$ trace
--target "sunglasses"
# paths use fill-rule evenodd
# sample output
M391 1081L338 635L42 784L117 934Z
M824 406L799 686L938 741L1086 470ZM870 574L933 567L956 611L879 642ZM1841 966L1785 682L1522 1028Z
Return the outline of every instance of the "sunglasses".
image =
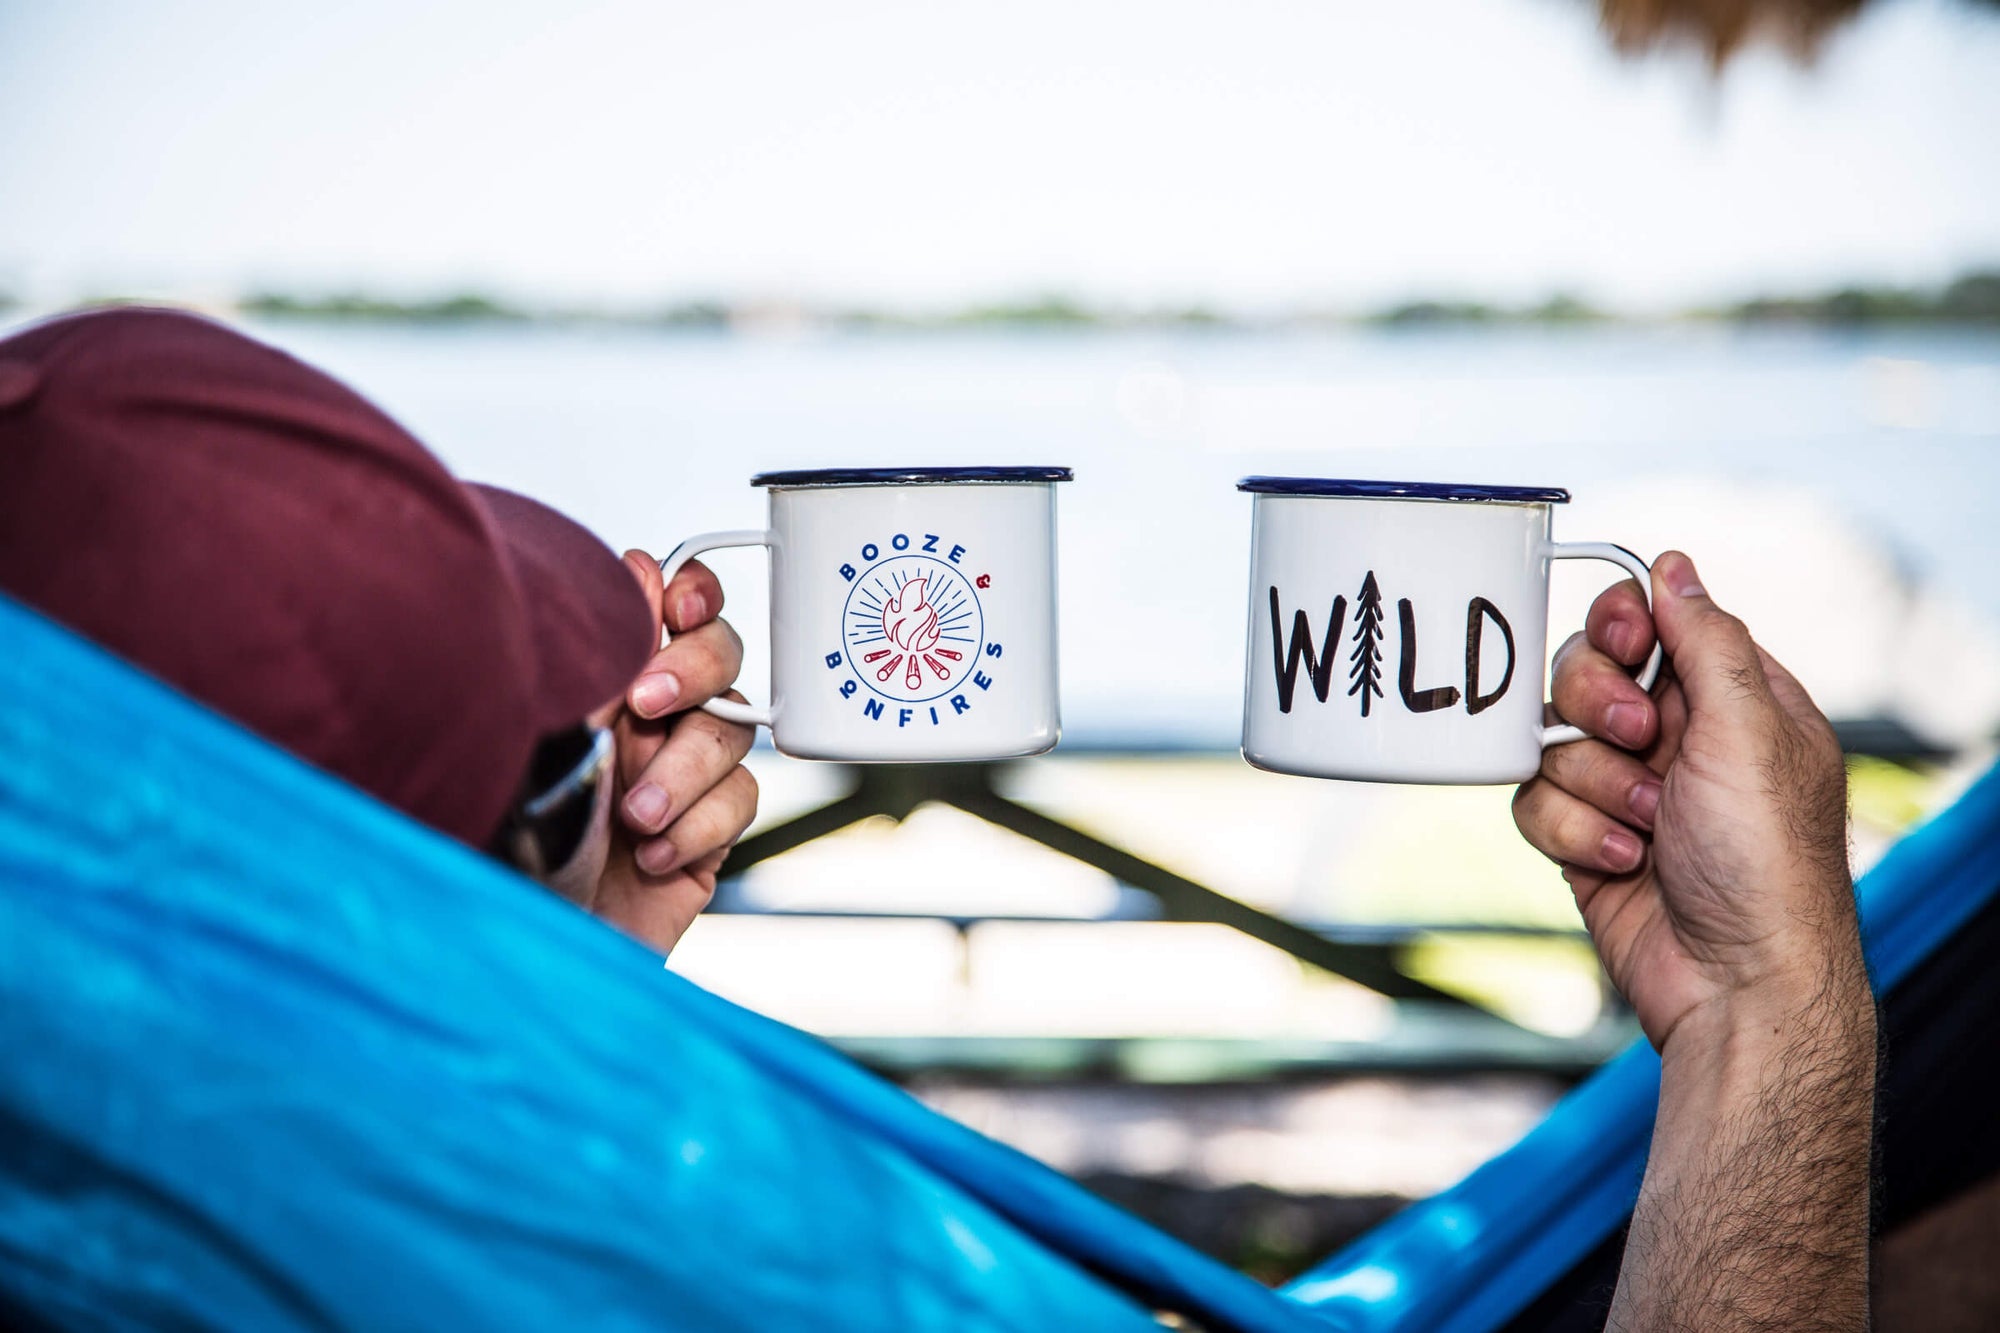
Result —
M588 835L599 789L610 780L615 747L610 730L581 724L546 737L537 745L518 797L503 820L489 851L531 877L544 878L564 868L580 851Z

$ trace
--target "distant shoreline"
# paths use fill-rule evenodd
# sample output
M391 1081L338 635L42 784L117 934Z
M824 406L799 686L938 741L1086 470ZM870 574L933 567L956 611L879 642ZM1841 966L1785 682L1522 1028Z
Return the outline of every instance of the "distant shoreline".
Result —
M1560 326L1656 321L1631 319L1603 310L1576 296L1559 294L1532 305L1508 306L1467 301L1413 300L1367 311L1300 310L1277 316L1248 318L1203 305L1140 309L1098 306L1058 296L924 313L772 303L686 302L644 312L538 308L510 304L485 294L465 293L428 301L402 302L346 293L313 297L259 292L238 303L243 314L294 319L349 320L421 324L506 323L604 324L714 331L756 331L791 327L908 332L933 332L972 329L1242 330L1503 325ZM1723 306L1680 311L1674 319L1708 322L1842 326L1894 324L2000 325L2000 269L1971 272L1931 290L1852 286L1805 296L1760 296Z
M1102 306L1058 296L923 312L779 302L688 301L639 310L520 304L475 291L417 300L393 299L354 291L306 294L260 290L221 305L242 316L292 321L417 326L582 326L696 331L723 334L826 330L925 333L988 330L1285 332L1351 328L1558 327L1684 323L1832 328L1895 326L2000 328L2000 268L1973 271L1929 289L1853 285L1815 294L1758 296L1719 306L1689 308L1664 317L1636 317L1605 310L1573 295L1558 294L1534 304L1512 306L1460 300L1415 299L1363 312L1306 308L1253 318L1202 305L1144 308ZM77 305L130 303L135 297L109 294ZM0 291L0 315L20 308Z

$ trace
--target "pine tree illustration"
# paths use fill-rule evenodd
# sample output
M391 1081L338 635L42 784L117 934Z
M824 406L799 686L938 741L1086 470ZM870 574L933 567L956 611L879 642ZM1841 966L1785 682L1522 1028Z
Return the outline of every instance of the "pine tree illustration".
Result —
M1381 654L1378 644L1382 634L1381 596L1372 568L1367 574L1359 595L1356 628L1351 640L1357 645L1350 656L1350 678L1353 682L1347 693L1351 696L1359 694L1361 715L1365 717L1370 714L1370 695L1381 697L1383 692L1379 683Z

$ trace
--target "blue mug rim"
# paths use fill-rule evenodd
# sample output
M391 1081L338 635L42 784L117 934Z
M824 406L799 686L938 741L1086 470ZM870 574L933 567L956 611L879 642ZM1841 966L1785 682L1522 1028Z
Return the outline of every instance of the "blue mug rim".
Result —
M1571 494L1564 488L1449 483L1271 476L1246 476L1236 484L1239 492L1285 496L1423 500L1529 504L1568 504Z
M1073 479L1072 469L1065 467L904 467L836 468L776 471L755 474L751 479L751 486L780 488L822 486L975 483L1033 483L1066 482Z

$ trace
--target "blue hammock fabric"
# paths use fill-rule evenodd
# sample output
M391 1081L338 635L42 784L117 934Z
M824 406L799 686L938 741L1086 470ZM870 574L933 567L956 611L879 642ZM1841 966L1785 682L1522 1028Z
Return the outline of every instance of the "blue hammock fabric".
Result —
M380 1328L989 1329L1156 1328L1143 1305L1084 1267L1098 1256L1134 1290L1247 1327L1300 1326L1290 1303L1098 1201L1047 1169L946 1121L812 1039L732 1006L662 969L659 956L541 890L239 730L13 603L0 603L0 1309L65 1327ZM1043 1241L1076 1240L1069 1258L1000 1215L995 1204L1034 1218Z
M1623 1221L1637 1187L1658 1073L1643 1049L1609 1064L1516 1148L1276 1294L1153 1230L1030 1160L938 1116L812 1038L735 1007L660 969L658 956L540 890L268 746L16 605L0 598L0 1309L62 1327L592 1327L1043 1330L1155 1328L1148 1307L1179 1309L1215 1330L1494 1328ZM1895 981L1979 904L1951 894L2000 853L2000 780L1991 774L1960 805L1901 846L1863 885L1877 981Z

